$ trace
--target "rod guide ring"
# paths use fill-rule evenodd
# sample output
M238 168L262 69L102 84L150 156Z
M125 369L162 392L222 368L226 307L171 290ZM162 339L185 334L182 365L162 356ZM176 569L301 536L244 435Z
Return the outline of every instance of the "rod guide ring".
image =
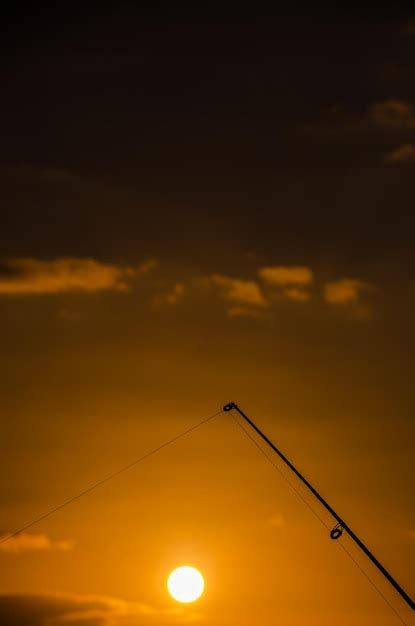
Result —
M223 407L223 409L226 413L227 412L231 411L234 407L233 403L230 403L226 405Z
M343 529L340 524L338 524L331 530L330 534L330 538L334 540L335 540L339 539L342 535L343 533Z

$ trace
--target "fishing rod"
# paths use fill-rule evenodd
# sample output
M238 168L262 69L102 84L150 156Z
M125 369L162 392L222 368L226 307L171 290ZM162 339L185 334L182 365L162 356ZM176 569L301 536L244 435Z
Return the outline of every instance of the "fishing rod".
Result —
M334 518L337 522L336 526L331 530L330 535L331 539L338 540L345 531L395 589L411 609L415 611L415 602L406 592L374 555L344 520L331 506L299 471L266 435L262 431L234 402L231 402L223 407L223 411L228 412L234 409L243 419L261 438L282 460L303 483Z

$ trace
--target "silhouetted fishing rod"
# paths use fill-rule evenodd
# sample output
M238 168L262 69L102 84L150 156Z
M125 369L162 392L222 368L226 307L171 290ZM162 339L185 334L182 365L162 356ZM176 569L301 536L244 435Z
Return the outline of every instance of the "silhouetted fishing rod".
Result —
M238 413L248 424L284 462L306 486L337 522L337 524L330 533L330 537L334 540L339 539L344 531L347 533L395 589L409 606L413 610L415 610L415 603L411 598L392 576L348 525L337 513L319 493L288 459L258 427L235 403L232 402L224 406L224 411L227 412L235 409Z

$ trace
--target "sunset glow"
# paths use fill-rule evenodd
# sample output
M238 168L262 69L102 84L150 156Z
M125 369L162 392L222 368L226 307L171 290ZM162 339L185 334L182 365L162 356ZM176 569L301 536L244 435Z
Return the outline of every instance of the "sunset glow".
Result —
M415 244L415 7L400 11L399 4L315 7L235 5L229 13L210 4L194 3L182 12L177 4L137 3L14 3L3 10L0 189L0 626L391 626L402 622L415 626L415 611L407 600L415 597Z

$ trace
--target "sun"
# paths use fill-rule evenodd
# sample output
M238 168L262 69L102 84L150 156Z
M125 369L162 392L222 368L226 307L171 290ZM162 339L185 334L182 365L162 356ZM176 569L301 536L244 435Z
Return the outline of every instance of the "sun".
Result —
M167 585L168 591L175 600L182 603L191 603L198 599L202 594L204 590L204 579L201 573L196 568L189 566L181 566L172 571L168 578Z

